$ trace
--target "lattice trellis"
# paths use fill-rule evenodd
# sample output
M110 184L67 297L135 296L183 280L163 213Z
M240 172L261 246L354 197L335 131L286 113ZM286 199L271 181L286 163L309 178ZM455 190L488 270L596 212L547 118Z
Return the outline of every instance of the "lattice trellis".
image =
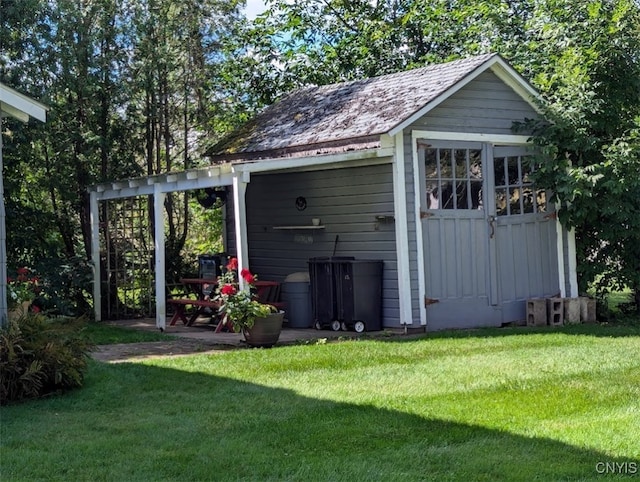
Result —
M154 245L152 235L153 230L151 222L150 208L152 201L150 197L141 196L104 202L101 211L101 225L107 227L101 231L103 261L103 300L106 319L118 319L155 316L154 275Z

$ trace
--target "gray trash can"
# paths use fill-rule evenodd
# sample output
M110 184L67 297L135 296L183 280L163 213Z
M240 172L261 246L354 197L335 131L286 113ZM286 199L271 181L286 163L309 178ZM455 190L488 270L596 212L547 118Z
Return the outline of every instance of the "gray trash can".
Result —
M286 303L286 316L288 320L288 326L292 328L311 328L313 323L312 318L309 272L293 273L287 276L282 284L281 293L281 300Z

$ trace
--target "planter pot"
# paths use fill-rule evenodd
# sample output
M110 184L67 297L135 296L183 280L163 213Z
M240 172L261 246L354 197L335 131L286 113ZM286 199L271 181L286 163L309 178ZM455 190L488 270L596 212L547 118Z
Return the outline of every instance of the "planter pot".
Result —
M8 318L10 321L18 319L27 314L31 305L31 301L24 301L19 305L8 311Z
M284 312L280 311L261 318L257 318L252 328L243 330L244 337L248 345L255 347L271 347L276 344L279 338L282 327Z

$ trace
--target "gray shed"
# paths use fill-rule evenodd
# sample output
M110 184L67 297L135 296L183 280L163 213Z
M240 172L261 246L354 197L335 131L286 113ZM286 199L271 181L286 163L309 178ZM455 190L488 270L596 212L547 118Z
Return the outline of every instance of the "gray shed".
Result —
M532 297L577 296L574 237L558 223L549 195L532 184L527 159L530 154L529 136L513 134L512 123L537 116L535 91L500 55L490 54L359 81L300 89L274 104L211 149L212 166L205 182L211 185L232 185L233 198L228 207L226 248L263 279L282 280L291 273L307 270L309 258L334 255L383 260L382 326L437 329L492 326L525 319L525 300ZM145 190L158 192L203 187L205 175L187 173L170 180L160 177L146 183ZM94 202L139 192L136 186L107 186L95 190ZM164 322L160 311L158 325Z

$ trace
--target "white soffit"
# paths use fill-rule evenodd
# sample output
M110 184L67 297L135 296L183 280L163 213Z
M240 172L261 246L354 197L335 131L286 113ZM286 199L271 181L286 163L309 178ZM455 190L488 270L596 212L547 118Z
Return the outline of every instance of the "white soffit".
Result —
M46 112L48 108L42 104L28 97L5 85L0 82L0 110L5 113L23 122L28 122L29 118L32 117L46 123Z

